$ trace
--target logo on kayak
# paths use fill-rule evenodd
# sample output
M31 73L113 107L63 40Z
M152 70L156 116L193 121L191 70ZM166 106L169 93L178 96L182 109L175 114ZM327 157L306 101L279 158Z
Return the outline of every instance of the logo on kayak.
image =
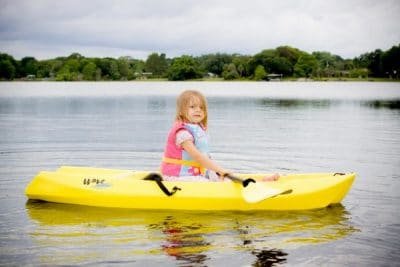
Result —
M90 185L94 185L96 187L109 187L112 185L108 183L107 183L105 179L91 178L84 178L82 182L83 182L83 184L88 186Z

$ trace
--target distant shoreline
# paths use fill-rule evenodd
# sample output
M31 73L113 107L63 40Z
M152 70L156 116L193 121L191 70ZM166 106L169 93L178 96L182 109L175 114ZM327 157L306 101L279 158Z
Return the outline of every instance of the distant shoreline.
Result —
M224 82L222 83L229 82L227 83L236 82L247 82L262 83L289 82L400 82L400 79L380 78L371 77L367 78L328 78L324 77L322 78L285 78L277 80L263 81L257 81L249 79L225 80L222 78L208 78L192 79L181 81L171 81L166 78L151 78L145 79L123 80L104 80L90 81L86 80L70 81L57 81L53 79L15 79L11 81L9 80L0 80L0 82L56 82L54 83L63 82L71 83L80 82L142 82Z

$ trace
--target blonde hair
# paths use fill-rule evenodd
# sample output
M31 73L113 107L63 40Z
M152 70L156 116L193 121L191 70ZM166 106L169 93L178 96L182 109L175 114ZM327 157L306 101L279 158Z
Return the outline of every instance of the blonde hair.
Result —
M176 120L182 122L188 122L188 110L189 106L192 102L199 103L203 110L204 114L204 118L201 122L202 126L206 128L207 128L208 118L208 112L207 101L203 94L197 91L193 90L187 90L183 92L182 92L177 99L176 106Z

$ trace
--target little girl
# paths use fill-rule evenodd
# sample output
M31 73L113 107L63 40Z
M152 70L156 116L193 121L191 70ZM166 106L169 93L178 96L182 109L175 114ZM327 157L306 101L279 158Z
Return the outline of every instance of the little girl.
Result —
M207 102L204 96L200 92L192 90L188 90L181 93L177 100L177 106L175 122L169 133L161 165L161 172L165 180L194 181L215 181L222 180L216 174L217 172L221 178L229 172L224 169L211 160L209 156L209 152L207 128L208 118Z
M164 180L171 181L222 181L224 176L226 176L229 172L215 163L209 156L209 152L207 128L208 119L207 102L205 98L200 92L192 90L186 90L178 97L175 122L168 135L167 141L161 165L161 170ZM263 178L264 181L277 180L280 176L278 175Z

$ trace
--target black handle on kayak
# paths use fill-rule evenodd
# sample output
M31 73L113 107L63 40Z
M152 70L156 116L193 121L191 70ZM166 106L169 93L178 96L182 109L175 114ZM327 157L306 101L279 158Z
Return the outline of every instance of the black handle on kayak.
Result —
M150 173L142 180L155 181L159 187L167 196L171 196L175 194L178 190L181 190L181 188L174 186L171 192L168 189L162 182L162 177L160 174L156 173Z

